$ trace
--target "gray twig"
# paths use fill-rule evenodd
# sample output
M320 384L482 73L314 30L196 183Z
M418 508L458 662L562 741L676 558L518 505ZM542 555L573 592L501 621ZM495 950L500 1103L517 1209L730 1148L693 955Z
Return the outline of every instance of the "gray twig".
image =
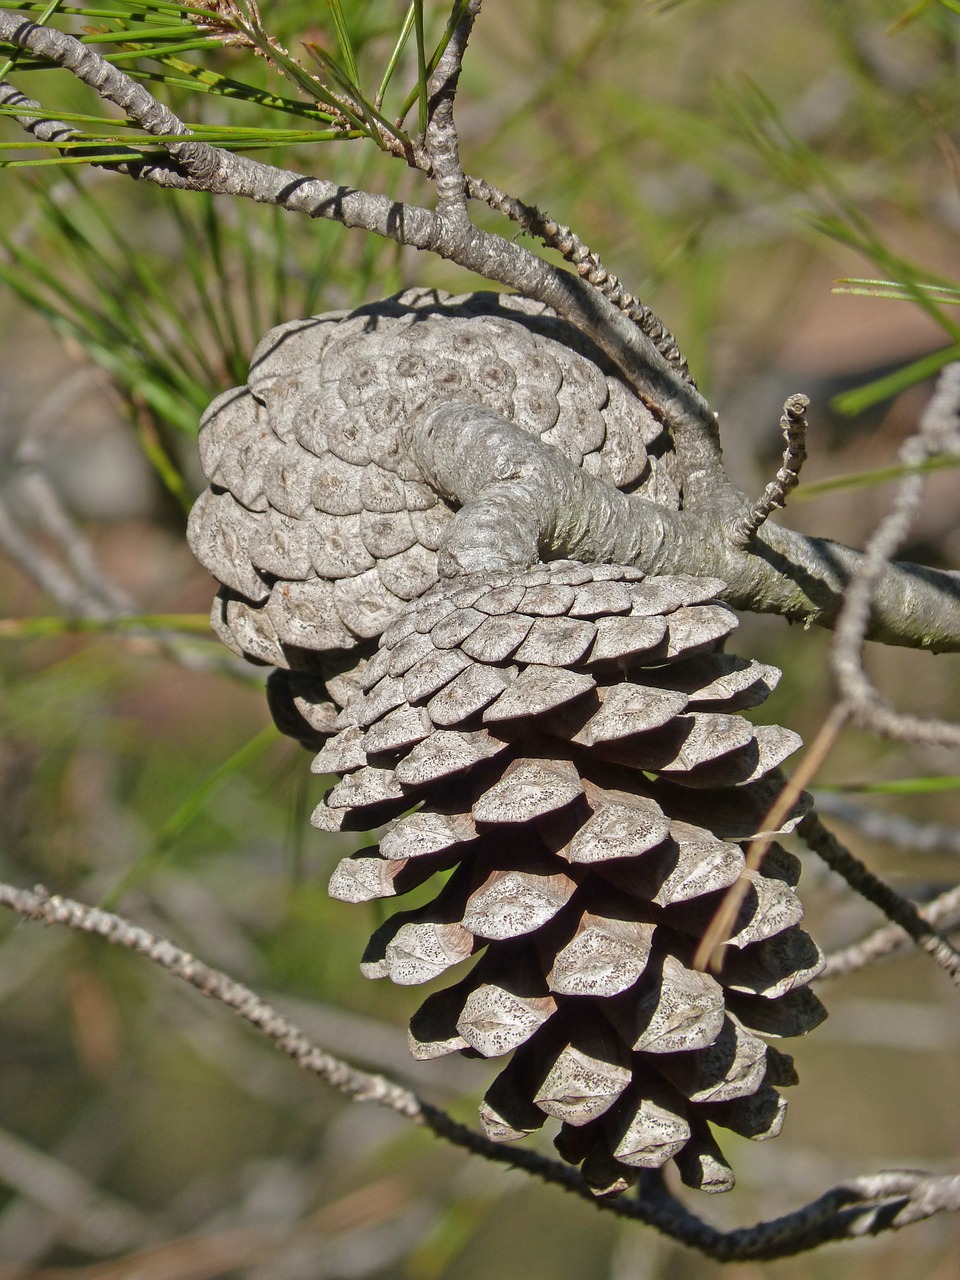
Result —
M67 123L50 117L40 103L28 97L7 81L0 81L0 105L21 109L12 117L24 130L41 142L67 143L82 136L79 130ZM112 158L103 162L105 166L129 176L138 176L144 158L142 152L117 143L90 143L88 148L69 148L73 155L85 154L92 157L99 153ZM129 153L129 160L118 159L125 153ZM172 181L165 185L178 185Z
M879 908L890 920L908 934L918 947L928 953L956 984L960 986L960 953L929 922L913 902L899 894L874 874L841 843L824 825L815 812L807 815L797 827L797 832L812 850L820 856L829 867L843 877L856 892Z
M481 6L481 0L469 0L428 84L428 117L423 141L425 153L429 160L438 196L437 213L447 235L461 236L470 223L466 208L466 181L459 153L459 140L454 117L454 106L463 59L474 23Z
M671 558L683 557L679 570L719 576L727 582L726 600L741 608L775 612L794 620L832 626L845 585L859 563L858 553L825 540L806 538L770 523L760 529L749 551L733 546L728 533L743 509L743 498L728 483L722 468L715 415L694 387L664 358L644 331L586 280L550 265L516 244L471 225L463 237L448 237L436 212L275 167L217 149L190 136L181 122L146 91L93 51L62 32L37 26L19 15L0 11L0 38L66 68L149 132L184 136L184 142L165 143L169 160L144 162L135 175L158 183L246 198L329 219L444 256L466 268L542 302L594 340L618 366L644 402L651 405L672 431L684 485L683 536L672 541L656 571L672 572ZM870 635L883 641L940 651L960 649L960 575L909 565L888 565L875 595Z
M799 482L801 468L806 458L805 438L808 425L804 414L810 403L806 395L796 394L786 400L780 423L785 445L782 463L774 480L770 482L752 508L737 521L731 535L736 543L746 547L775 509L784 508L789 493Z
M818 981L847 975L860 970L881 959L905 948L911 942L911 938L899 925L890 924L876 930L860 941L828 955L824 969L818 976ZM960 885L947 891L918 909L918 913L924 921L941 932L946 932L960 924Z
M832 669L842 697L856 722L864 729L886 737L932 745L960 747L960 724L898 713L884 700L867 676L863 666L863 646L879 584L896 551L906 535L923 494L924 474L912 472L901 481L892 507L868 540L862 560L850 580L836 626L836 635L831 654ZM935 455L960 450L960 363L946 366L921 420L918 432L903 445L899 457L904 466L915 468ZM954 604L954 612L960 617L960 605Z
M37 888L27 891L0 883L0 904L12 908L20 915L49 924L57 924L99 936L118 946L135 952L229 1008L268 1037L304 1069L318 1075L349 1096L364 1100L372 1100L420 1123L422 1104L415 1095L380 1076L362 1072L318 1048L295 1026L253 992L221 971L206 965L172 943L122 917Z
M897 1229L941 1211L960 1209L960 1176L939 1176L913 1171L881 1172L839 1185L800 1210L774 1220L724 1232L700 1220L667 1191L658 1170L643 1176L638 1197L597 1202L576 1169L528 1149L512 1149L490 1140L383 1077L360 1071L311 1042L296 1025L278 1013L253 991L162 938L121 917L39 889L27 890L0 883L0 903L26 918L95 934L115 945L134 951L228 1008L264 1034L302 1068L318 1076L357 1101L375 1101L473 1154L523 1171L597 1204L598 1209L652 1226L663 1233L720 1261L772 1259L806 1251L829 1241L852 1238Z
M558 223L537 207L524 202L482 179L466 175L467 193L470 198L481 201L521 226L527 233L540 239L544 245L557 251L576 268L579 276L585 279L639 326L652 341L662 355L686 380L695 385L686 361L675 339L661 319L647 306L626 290L617 276L606 269L598 254L567 226Z
M89 541L75 523L41 467L31 444L20 447L16 460L26 463L19 484L39 527L60 545L67 563L61 563L24 530L0 494L0 549L28 578L55 601L70 622L81 628L84 623L118 625L129 638L156 645L165 655L187 669L225 673L256 681L257 669L205 641L199 642L174 630L122 624L135 613L135 603L106 576Z
M618 277L607 270L597 253L589 248L569 227L560 224L537 208L509 195L483 179L464 174L460 168L458 181L469 199L481 201L506 216L561 255L576 268L578 275L592 285L640 328L664 358L691 386L695 384L676 340L663 322L652 310L624 288ZM47 118L40 103L29 98L7 82L0 82L0 105L20 106L24 111L13 118L28 132L42 141L68 141L79 136L79 131L64 122ZM429 128L423 146L406 147L388 130L379 128L380 142L389 153L439 181L432 150L440 142ZM131 163L109 161L104 166L135 177L151 177L150 172L142 172L141 154L131 149ZM190 189L193 184L169 171L163 175L162 185ZM454 133L455 161L459 168L458 140ZM437 82L443 68L441 62L430 83ZM109 145L104 151L115 156L118 147Z
M93 546L66 509L59 493L41 464L39 446L36 440L24 440L16 454L18 488L29 506L30 512L42 530L59 544L71 569L80 585L112 613L130 613L132 606L129 596L114 584L104 572Z

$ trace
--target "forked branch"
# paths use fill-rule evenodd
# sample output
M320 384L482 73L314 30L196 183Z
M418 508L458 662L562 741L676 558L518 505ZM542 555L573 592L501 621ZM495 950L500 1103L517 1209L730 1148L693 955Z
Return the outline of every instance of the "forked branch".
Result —
M130 157L103 161L126 174L164 186L233 195L329 219L429 251L546 304L594 340L674 434L687 508L679 516L598 485L551 450L539 454L530 437L486 410L454 405L437 412L410 446L437 489L461 505L455 524L464 536L447 542L448 565L460 569L468 552L508 564L539 554L545 541L586 558L631 561L650 571L681 569L725 578L731 603L831 625L846 582L853 577L838 660L851 704L859 681L861 703L876 703L875 694L849 656L869 633L894 643L960 650L960 577L889 563L905 523L901 512L882 529L864 560L844 547L761 526L795 482L802 456L803 398L786 406L787 452L778 479L753 507L728 484L721 465L715 416L690 382L674 343L572 232L463 173L453 110L462 57L480 1L471 0L430 84L429 112L423 146L438 193L437 210L397 202L265 164L205 144L143 88L78 40L0 11L0 40L62 66L161 142L159 159L130 147ZM250 989L124 918L45 893L0 885L0 902L22 916L94 934L137 953L234 1011L303 1067L356 1100L373 1100L474 1154L533 1174L588 1200L594 1197L577 1172L532 1150L511 1150L458 1123L411 1092L327 1053ZM842 1183L794 1214L734 1231L720 1232L688 1211L667 1189L659 1173L645 1174L639 1198L601 1203L603 1210L644 1223L723 1261L784 1257L830 1242L895 1229L943 1210L960 1209L960 1177L893 1171ZM875 880L812 818L801 829L809 842L957 978L960 956L922 915ZM563 252L578 274L558 270L507 239L478 229L466 214L466 196L483 199ZM0 101L21 107L20 124L41 140L61 142L74 134L68 125L36 117L37 106L11 86L0 86ZM952 422L960 396L960 374L943 391ZM496 545L477 534L495 530ZM925 450L935 432L924 426ZM946 420L940 402L933 417Z
M858 942L827 955L825 968L818 977L819 981L846 976L906 948L912 939L899 924L890 924L878 928ZM960 922L960 887L953 887L918 909L919 915L932 927L942 934L956 927Z

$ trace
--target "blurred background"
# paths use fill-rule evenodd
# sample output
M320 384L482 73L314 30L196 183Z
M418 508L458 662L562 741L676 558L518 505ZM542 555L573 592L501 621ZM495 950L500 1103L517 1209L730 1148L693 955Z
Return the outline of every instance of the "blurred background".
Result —
M215 393L242 380L256 338L281 320L360 303L417 283L463 292L482 283L447 265L337 227L255 207L164 191L82 165L29 164L0 174L0 866L3 879L110 905L258 989L333 1052L402 1080L470 1122L491 1069L459 1058L415 1065L406 1052L405 1021L424 993L363 980L357 963L378 911L328 901L326 874L361 838L321 836L307 822L325 782L309 774L309 755L271 729L260 670L236 662L206 631L213 584L184 546L185 512L202 483L194 449L197 418ZM731 478L756 493L777 469L782 401L797 390L813 399L805 486L782 518L794 527L859 545L891 500L890 471L943 363L958 355L960 5L893 0L685 0L487 0L467 58L458 110L465 167L570 224L670 327L720 419ZM395 1280L477 1280L487 1276L638 1280L714 1277L717 1264L556 1191L449 1149L387 1112L344 1102L218 1008L141 960L85 937L0 918L0 1280ZM842 1178L893 1166L956 1171L960 1154L960 1014L949 980L923 956L908 955L819 988L832 1016L809 1040L790 1045L801 1075L781 1138L765 1145L726 1141L739 1184L728 1196L687 1200L718 1227L743 1224L795 1209ZM816 780L842 837L901 891L929 898L958 880L960 769L949 753L888 743L847 731ZM797 1260L726 1267L730 1280L960 1277L960 1223L943 1215L897 1236L826 1248ZM305 103L304 95L242 49L193 52L183 37L124 60L189 120L239 126L263 118L265 106L196 90L192 66ZM761 714L813 737L835 699L825 666L829 635L746 617L730 648L782 666L785 677ZM278 163L417 202L430 200L426 183L363 139L273 148ZM949 716L960 704L958 659L869 647L870 673L900 708ZM857 940L882 921L810 858L802 882L810 928L827 951ZM905 556L945 567L958 565L957 472L936 471ZM359 72L376 86L406 12L399 0L357 0L342 6ZM266 3L263 22L297 58L308 40L337 54L336 6ZM70 77L21 66L10 74L17 86L64 113L104 113ZM51 159L0 118L0 161ZM57 18L71 30L114 28L109 7ZM447 8L425 5L427 33L437 42ZM411 48L396 71L405 91L417 78ZM839 279L891 280L894 287L840 286Z

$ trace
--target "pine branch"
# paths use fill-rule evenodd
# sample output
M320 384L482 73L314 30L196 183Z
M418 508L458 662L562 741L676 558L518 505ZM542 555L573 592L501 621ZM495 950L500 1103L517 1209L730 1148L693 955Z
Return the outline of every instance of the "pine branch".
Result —
M721 463L715 416L703 398L663 356L645 333L585 280L551 266L513 242L469 224L460 235L449 235L444 220L431 210L344 187L222 150L192 137L183 122L154 99L147 90L83 44L60 31L39 27L17 14L0 10L0 40L65 68L153 136L183 136L184 142L164 142L169 162L144 161L134 176L158 184L250 199L376 234L413 248L433 252L466 269L544 303L585 333L617 364L643 401L650 403L673 430L680 465L687 474L689 495L710 494L727 485Z
M780 426L785 442L785 449L781 466L774 480L767 485L763 494L736 524L733 533L734 540L747 547L759 529L776 509L781 509L785 506L788 494L798 485L802 466L807 457L805 443L807 424L805 413L810 401L805 395L798 394L790 397L785 404Z
M757 533L748 551L736 546L729 532L744 511L746 499L730 486L721 468L715 415L693 386L663 357L645 333L586 280L551 266L512 242L469 224L463 236L452 236L436 212L278 168L215 147L191 137L185 125L139 85L73 38L0 10L0 38L65 67L152 134L184 136L183 143L164 143L170 163L143 162L136 176L165 185L233 195L332 220L438 254L463 267L544 303L591 338L617 363L639 395L670 426L683 472L686 507L654 561L641 566L651 570L697 572L727 581L726 599L735 606L826 626L834 625L845 585L861 561L856 552L825 540L808 538L768 523ZM960 575L904 565L887 566L875 594L868 638L938 651L960 649ZM640 519L671 521L668 513L639 515ZM663 541L665 530L653 525L653 539Z
M470 224L466 208L466 181L459 153L459 141L454 116L454 104L464 56L476 17L480 10L481 0L470 0L463 13L428 85L429 111L423 142L424 152L429 160L438 197L437 214L444 227L444 234L459 237Z
M113 945L135 952L230 1009L269 1038L305 1070L319 1076L348 1096L373 1101L417 1122L423 1108L417 1096L377 1075L363 1072L317 1047L293 1024L245 986L205 964L167 940L115 914L49 893L45 889L21 890L0 883L0 904L14 909L19 915L51 925L63 925L81 932L98 935Z
M651 340L666 360L673 365L685 380L693 383L687 363L675 339L661 319L647 306L626 290L617 276L608 271L598 255L570 228L557 222L537 207L523 202L482 179L467 175L467 194L514 221L527 233L541 240L544 245L557 251L574 266L577 272L634 321Z
M639 394L671 427L684 480L685 511L677 514L603 486L487 409L447 405L420 423L407 445L437 490L461 506L444 549L446 571L529 562L548 548L578 557L632 563L651 572L690 571L726 579L728 601L832 626L846 590L836 661L846 697L868 727L900 737L960 744L960 729L898 717L882 704L861 670L860 649L866 636L919 647L960 650L960 576L890 563L919 495L907 491L864 555L764 524L795 482L802 457L802 406L790 417L787 454L777 480L753 507L728 484L721 465L714 414L690 382L675 343L647 309L630 297L574 233L463 173L453 110L462 58L481 0L470 0L430 83L426 132L412 162L432 176L438 195L437 211L346 188L223 151L202 141L143 88L90 49L66 35L0 11L0 39L65 68L153 136L164 159L131 147L129 158L104 157L106 167L162 186L238 196L362 229L438 255L546 304L590 337L615 361ZM300 1065L356 1100L373 1100L474 1154L519 1169L591 1201L592 1193L577 1172L536 1152L503 1148L382 1076L366 1073L320 1048L249 988L123 918L62 898L0 885L0 902L25 916L94 934L136 952L237 1013ZM834 1188L805 1208L771 1222L721 1233L692 1214L667 1190L660 1174L645 1174L639 1199L602 1203L603 1210L645 1223L713 1257L724 1261L783 1257L835 1240L880 1233L960 1205L960 1179L907 1171L867 1176ZM800 827L811 846L958 980L960 955L935 929L939 907L923 913L873 876L813 817ZM466 198L482 198L561 252L579 274L558 270L507 239L479 230L467 216ZM76 136L69 124L32 115L38 104L2 84L0 101L23 108L19 123L37 139L60 144ZM922 424L918 458L947 442L960 392L945 379L937 408ZM76 595L28 547L17 553L71 609L89 612L98 605ZM865 940L845 963L858 968L897 944L902 933L885 929ZM386 148L412 161L395 137ZM79 560L74 575L89 588Z

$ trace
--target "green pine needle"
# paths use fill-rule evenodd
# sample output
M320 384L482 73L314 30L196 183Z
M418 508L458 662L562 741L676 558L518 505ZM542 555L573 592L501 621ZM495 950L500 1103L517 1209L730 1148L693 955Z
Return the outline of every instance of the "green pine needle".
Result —
M189 792L159 830L152 843L102 899L99 905L104 911L114 908L128 891L154 871L187 830L205 810L210 801L230 779L246 769L280 738L280 731L270 724L214 770Z
M832 290L834 294L872 297L897 300L914 300L915 291L947 305L960 305L960 287L950 284L938 284L914 282L911 289L895 281L844 277L837 280Z
M345 77L357 95L362 96L359 72L353 46L346 23L340 0L327 0L334 26L338 44L343 63Z
M381 108L389 85L398 67L402 54L414 25L416 9L416 0L411 0L400 33L389 58L374 102L377 109Z
M837 412L845 416L853 417L879 403L892 398L909 388L935 375L948 364L960 358L960 343L923 357L890 374L877 379L859 388L841 394L831 399L831 407Z
M424 33L424 17L422 0L414 0L414 22L417 56L417 66L418 130L421 135L425 132L428 120L428 75Z
M960 776L948 775L896 780L882 782L824 785L817 783L817 789L825 792L888 795L911 795L935 793L960 789Z
M923 463L910 466L896 464L833 477L803 485L792 494L791 503L807 501L837 492L870 487L895 481L912 474L922 474L960 466L960 457L946 456L930 459Z

